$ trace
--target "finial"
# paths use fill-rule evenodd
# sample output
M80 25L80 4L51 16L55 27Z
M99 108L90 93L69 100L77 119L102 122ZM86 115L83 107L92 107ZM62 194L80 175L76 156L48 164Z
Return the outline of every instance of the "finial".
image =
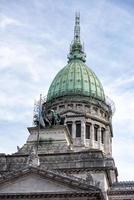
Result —
M81 13L77 12L75 14L75 21L74 34L74 42L76 42L80 43L80 14Z
M84 62L87 60L85 60L86 56L84 52L84 50L80 40L80 14L81 13L77 12L75 14L75 20L74 35L74 39L71 44L70 47L70 52L68 56L68 62L70 62L70 61L78 59Z

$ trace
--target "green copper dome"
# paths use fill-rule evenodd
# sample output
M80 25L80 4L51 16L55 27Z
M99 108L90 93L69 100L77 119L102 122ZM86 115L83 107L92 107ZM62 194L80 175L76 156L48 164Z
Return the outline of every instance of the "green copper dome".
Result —
M74 40L70 48L70 53L68 57L68 64L61 70L59 72L54 79L51 85L50 86L47 97L47 101L50 101L55 99L56 98L64 96L71 96L78 95L91 97L97 99L101 101L105 101L105 97L103 88L99 80L93 71L89 68L87 66L85 63L85 57L86 57L81 44L80 39L80 28L79 23L80 25L79 19L79 15L76 15L75 25L74 36Z

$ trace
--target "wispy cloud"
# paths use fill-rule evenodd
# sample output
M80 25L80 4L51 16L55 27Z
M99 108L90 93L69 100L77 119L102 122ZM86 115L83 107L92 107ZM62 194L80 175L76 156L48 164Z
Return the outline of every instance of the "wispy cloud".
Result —
M7 16L3 15L0 15L0 29L4 29L10 26L20 26L21 24L17 19L11 18Z

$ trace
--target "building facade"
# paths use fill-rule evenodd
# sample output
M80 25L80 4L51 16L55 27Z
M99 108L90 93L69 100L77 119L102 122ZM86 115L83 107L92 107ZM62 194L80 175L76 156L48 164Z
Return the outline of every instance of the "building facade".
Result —
M107 199L134 199L134 182L118 182L118 172L112 154L112 136L113 138L112 124L113 106L106 98L101 82L95 74L86 64L86 56L80 38L80 17L78 12L75 17L74 38L70 47L70 51L68 57L68 63L56 76L50 86L46 100L40 99L35 107L34 120L34 127L28 127L29 136L25 144L15 153L11 155L0 154L0 199L58 199L81 199L85 200L96 199Z

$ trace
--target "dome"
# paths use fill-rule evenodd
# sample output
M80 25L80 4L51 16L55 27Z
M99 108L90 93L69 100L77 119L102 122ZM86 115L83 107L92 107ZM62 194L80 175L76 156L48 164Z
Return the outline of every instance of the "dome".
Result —
M93 98L104 102L105 101L105 97L104 92L102 85L97 77L93 71L85 64L86 59L85 61L86 56L84 52L83 47L80 41L80 17L77 15L75 19L74 39L70 47L70 52L68 56L68 64L61 70L59 72L54 79L51 85L50 86L47 97L47 101L51 101L57 98L65 96L84 96Z
M47 97L47 101L49 101L59 97L68 95L69 96L76 95L80 95L85 96L92 97L99 100L104 101L105 101L105 97L103 88L99 80L95 74L92 70L88 68L84 62L78 59L75 59L70 62L61 70L59 72L54 79L49 89Z

